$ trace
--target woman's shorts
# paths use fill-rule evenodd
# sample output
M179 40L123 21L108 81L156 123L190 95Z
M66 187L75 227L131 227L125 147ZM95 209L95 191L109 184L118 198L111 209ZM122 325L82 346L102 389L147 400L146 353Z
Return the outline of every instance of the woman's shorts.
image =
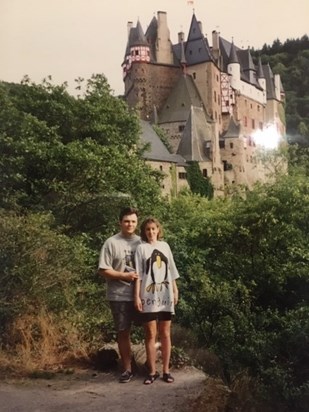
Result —
M151 312L149 313L141 313L140 316L141 321L144 323L156 320L161 321L168 321L172 319L172 313L170 312Z

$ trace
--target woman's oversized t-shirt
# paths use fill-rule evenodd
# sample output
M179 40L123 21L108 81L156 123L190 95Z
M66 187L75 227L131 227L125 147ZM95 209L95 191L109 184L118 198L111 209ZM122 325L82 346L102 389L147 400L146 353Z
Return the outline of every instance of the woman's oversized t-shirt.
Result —
M142 303L142 311L145 312L163 312L162 311L174 313L174 304L173 281L179 277L179 276L170 247L165 241L159 241L154 244L144 243L138 246L136 250L136 270L139 275L139 278L141 282L140 295Z

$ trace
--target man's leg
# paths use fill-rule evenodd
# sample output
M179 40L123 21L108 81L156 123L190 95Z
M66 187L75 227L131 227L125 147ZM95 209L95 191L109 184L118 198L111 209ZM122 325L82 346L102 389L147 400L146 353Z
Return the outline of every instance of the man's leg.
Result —
M119 351L122 363L123 369L125 371L130 371L131 373L131 352L130 333L130 329L125 329L127 330L122 330L118 332L117 338Z

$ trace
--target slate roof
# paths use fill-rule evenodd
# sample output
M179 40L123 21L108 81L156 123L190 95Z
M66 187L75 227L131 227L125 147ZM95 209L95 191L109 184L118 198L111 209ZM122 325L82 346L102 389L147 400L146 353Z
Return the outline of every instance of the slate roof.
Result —
M265 77L263 68L260 56L258 60L257 74L258 78L264 79Z
M186 125L180 142L178 147L177 154L181 155L186 161L209 161L209 159L206 155L205 150L206 146L206 142L212 141L211 134L212 132L211 127L207 120L205 112L203 108L195 107L191 106L189 118Z
M130 54L130 48L136 46L149 46L141 25L139 21L138 20L136 27L131 27L128 38L128 40L125 53L125 57Z
M149 122L140 119L141 131L141 142L145 144L149 144L150 145L149 149L144 152L143 157L147 160L159 161L180 164L184 164L185 160L179 155L170 153L157 134L154 130Z
M167 100L163 106L158 118L158 124L164 123L175 122L187 121L190 114L191 106L202 107L203 103L197 88L191 76L186 74L183 74L172 91Z
M158 22L156 17L154 16L151 21L146 31L145 36L145 37L148 42L150 47L151 57L151 61L155 62L156 60L156 44L157 38Z
M223 70L227 73L227 67L229 63L240 63L240 68L241 80L246 82L252 84L259 89L262 90L256 75L257 69L255 66L249 49L241 49L234 45L234 43L229 42L220 36L219 41L219 45L221 53L223 60ZM250 79L250 71L254 73L254 77Z
M208 42L207 38L203 34L201 31L200 26L196 18L195 14L193 14L187 40L185 44L185 58L188 65L192 65L209 61L214 61Z
M267 65L263 65L263 71L265 76L266 82L267 99L276 99L275 87L274 80L274 76L269 64L265 64Z
M238 138L240 135L240 130L241 128L240 123L236 123L236 122L233 117L234 116L231 116L228 128L222 135L221 137L224 139L229 138Z

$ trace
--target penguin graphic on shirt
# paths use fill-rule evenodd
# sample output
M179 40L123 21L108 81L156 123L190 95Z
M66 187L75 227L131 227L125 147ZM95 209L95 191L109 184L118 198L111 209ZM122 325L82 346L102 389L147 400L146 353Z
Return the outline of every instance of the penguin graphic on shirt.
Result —
M156 249L154 249L150 257L146 262L146 272L151 278L151 283L147 287L145 291L154 293L156 290L161 292L164 285L167 289L169 284L168 280L168 259L163 253Z

